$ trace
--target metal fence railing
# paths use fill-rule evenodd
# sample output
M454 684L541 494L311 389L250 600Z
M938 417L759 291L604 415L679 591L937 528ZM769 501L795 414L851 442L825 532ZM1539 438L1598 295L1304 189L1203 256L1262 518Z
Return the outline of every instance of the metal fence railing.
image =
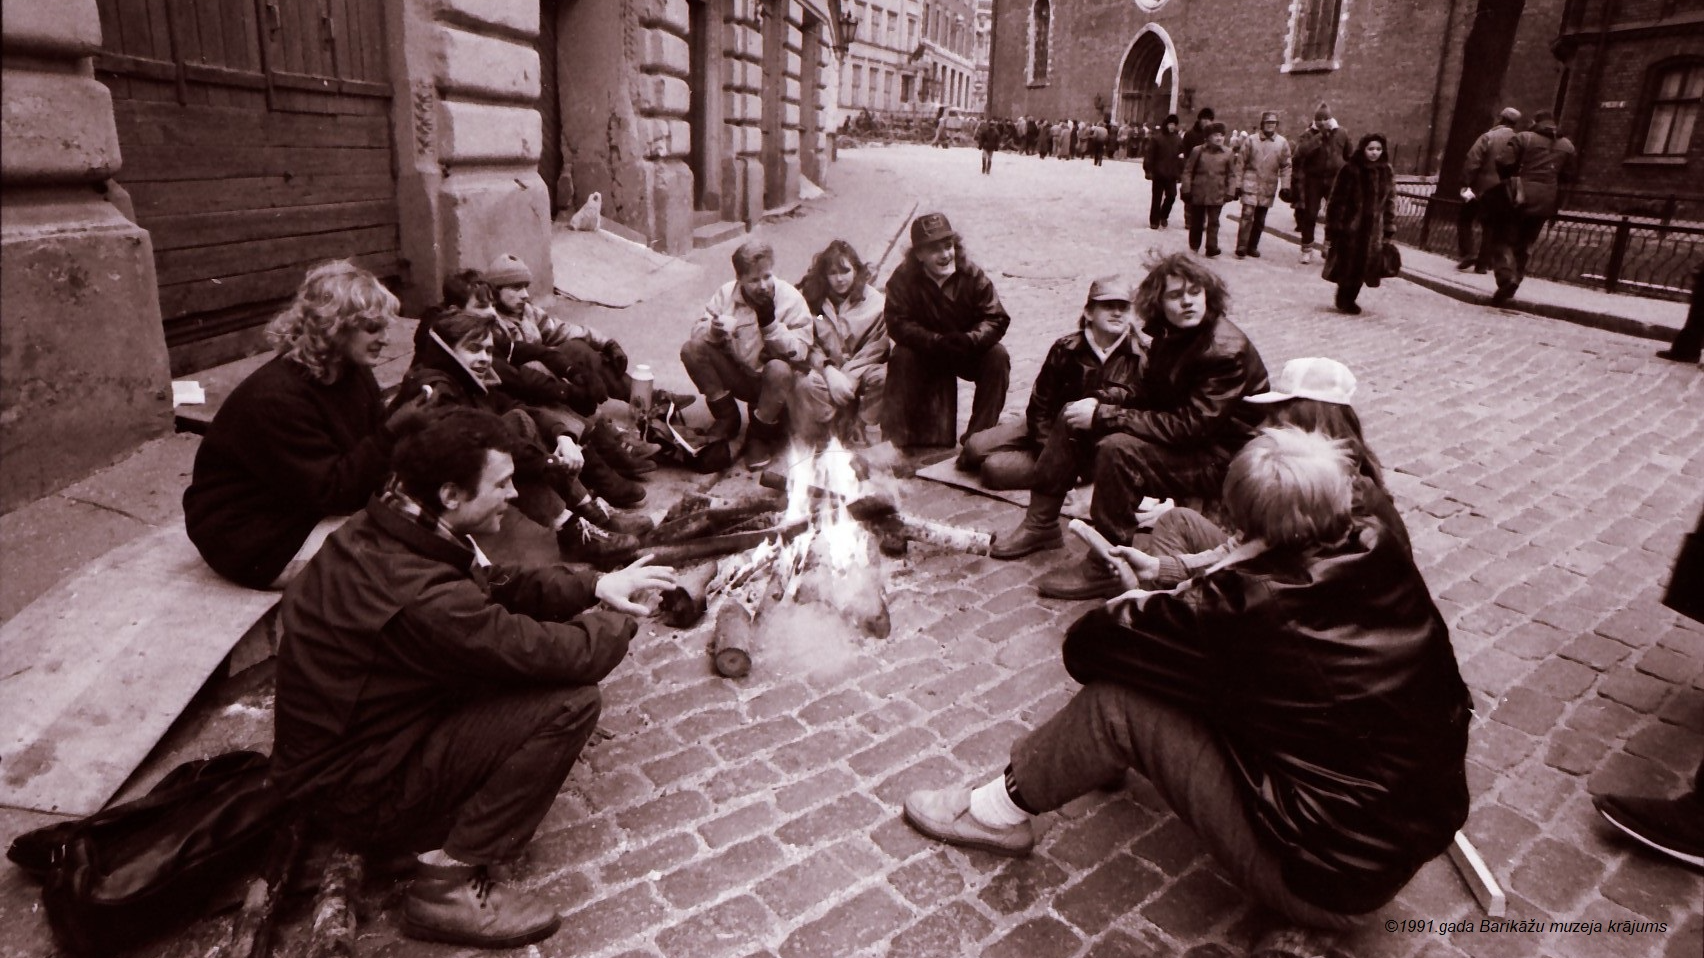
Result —
M1695 277L1704 261L1704 226L1668 223L1652 218L1564 211L1547 224L1530 251L1527 272L1529 276L1619 293L1683 301L1689 298ZM1462 248L1458 243L1458 217L1462 204L1461 199L1431 196L1431 186L1398 186L1396 208L1396 234L1399 242L1431 252L1457 257ZM1428 217L1429 205L1439 207Z

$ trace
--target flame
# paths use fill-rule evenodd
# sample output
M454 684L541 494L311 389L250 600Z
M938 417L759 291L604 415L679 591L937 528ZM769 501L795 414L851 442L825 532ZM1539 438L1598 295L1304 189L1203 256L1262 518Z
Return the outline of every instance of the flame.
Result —
M848 504L860 494L861 486L850 451L844 448L837 439L831 439L820 452L793 455L786 472L788 505L786 517L789 521L804 518L811 522L808 530L783 547L778 567L784 572L786 596L791 597L797 590L797 574L805 568L813 549L817 549L821 559L837 574L864 565L868 550L868 533L848 512Z

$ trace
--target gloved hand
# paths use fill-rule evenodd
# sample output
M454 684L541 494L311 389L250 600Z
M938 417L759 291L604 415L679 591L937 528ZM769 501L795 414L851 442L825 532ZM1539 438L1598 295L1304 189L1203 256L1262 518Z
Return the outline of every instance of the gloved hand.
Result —
M767 328L775 322L776 317L774 300L772 295L759 295L755 297L748 295L747 299L755 311L758 323L760 328Z

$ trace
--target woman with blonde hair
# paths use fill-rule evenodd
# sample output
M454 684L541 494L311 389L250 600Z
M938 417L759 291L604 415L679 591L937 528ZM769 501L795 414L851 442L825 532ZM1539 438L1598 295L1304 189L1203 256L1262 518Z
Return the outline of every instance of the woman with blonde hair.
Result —
M289 306L270 323L266 334L278 354L237 386L219 409L197 453L191 483L183 498L187 533L209 565L223 577L252 588L280 588L308 560L334 525L323 520L352 513L379 491L387 475L394 428L404 419L419 415L419 405L410 405L387 421L373 368L381 360L399 303L371 272L339 259L310 268Z

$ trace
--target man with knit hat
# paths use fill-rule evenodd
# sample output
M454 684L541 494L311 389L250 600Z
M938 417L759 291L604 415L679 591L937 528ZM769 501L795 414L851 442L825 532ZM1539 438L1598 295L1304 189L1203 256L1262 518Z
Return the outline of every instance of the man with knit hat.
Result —
M1235 253L1238 258L1260 256L1258 248L1267 213L1284 185L1290 181L1292 169L1292 149L1287 139L1278 134L1279 114L1273 110L1262 114L1259 131L1246 137L1237 151L1237 167L1240 173L1238 188L1241 200L1241 216Z
M1511 106L1500 111L1498 123L1478 138L1469 150L1464 163L1462 177L1464 202L1458 213L1458 270L1472 269L1481 275L1491 268L1492 238L1505 218L1508 204L1504 202L1502 166L1506 164L1521 120L1521 113ZM1473 240L1473 227L1476 221L1480 225L1481 235L1477 253Z
M1169 215L1177 196L1178 182L1181 177L1185 153L1182 136L1178 131L1178 117L1173 114L1166 116L1162 129L1148 138L1142 159L1145 176L1152 182L1149 216L1151 230L1169 227Z
M1203 107L1198 113L1195 122L1183 135L1181 153L1187 160L1195 148L1207 144L1210 135L1209 129L1216 121L1215 111L1210 107ZM1189 228L1195 223L1198 212L1192 203L1187 189L1183 194L1185 220L1185 227Z
M1289 201L1294 204L1295 222L1301 239L1301 264L1310 266L1315 260L1315 229L1323 202L1329 193L1337 173L1350 158L1353 147L1348 135L1335 120L1326 104L1321 103L1315 113L1313 123L1302 135L1296 145Z

